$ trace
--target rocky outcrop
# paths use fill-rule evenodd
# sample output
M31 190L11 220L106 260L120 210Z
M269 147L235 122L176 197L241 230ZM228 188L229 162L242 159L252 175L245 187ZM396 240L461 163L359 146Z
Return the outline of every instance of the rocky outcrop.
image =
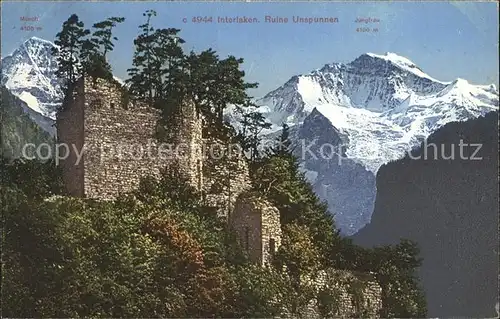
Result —
M295 140L299 141L295 154L303 163L303 167L315 192L320 198L328 203L329 210L335 214L336 224L344 235L351 235L369 222L373 210L376 193L375 177L373 173L365 169L361 164L357 163L345 155L345 147L348 143L349 138L341 133L331 124L327 118L315 109L311 113L297 131Z

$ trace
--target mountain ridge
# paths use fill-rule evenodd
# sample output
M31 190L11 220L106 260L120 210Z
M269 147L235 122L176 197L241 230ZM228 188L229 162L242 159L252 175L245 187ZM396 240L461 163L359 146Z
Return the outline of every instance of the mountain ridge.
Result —
M330 63L307 74L293 76L281 86L257 100L258 109L274 126L262 133L270 136L280 130L282 122L298 128L296 138L312 141L324 131L332 135L331 146L342 148L345 158L357 164L340 166L330 163L339 158L325 159L308 163L304 158L302 166L309 176L316 176L311 182L316 191L324 194L322 199L328 202L331 210L336 215L339 226L349 234L355 232L370 220L371 212L375 198L374 177L380 166L392 160L396 160L438 128L451 121L462 121L480 116L498 107L498 91L494 85L472 85L462 78L451 82L441 82L424 73L415 63L394 53L379 54L365 53L348 63ZM32 36L10 55L2 59L2 83L16 96L28 105L27 113L43 129L54 135L55 111L62 101L61 81L55 76L56 62L50 52L55 45L49 41ZM335 172L349 178L350 184L337 180L330 175ZM335 192L344 192L341 203L334 203ZM229 118L236 127L236 115L229 110ZM343 138L338 141L334 135L335 129ZM359 200L360 193L368 196L368 200ZM374 188L369 190L360 190L357 185ZM309 125L321 125L317 127L303 127L305 122ZM308 116L314 116L315 120L305 121ZM364 173L361 167L370 172L371 176ZM363 202L362 207L351 202ZM322 142L329 142L323 135Z
M299 137L311 141L320 136L324 139L324 131L328 132L330 126L345 136L341 143L330 143L336 147L345 148L345 157L367 169L371 174L366 174L353 165L338 165L338 157L322 160L303 159L303 167L308 176L315 176L310 181L316 191L328 204L340 228L345 229L347 234L353 234L370 221L376 194L375 175L382 165L400 158L435 131L449 122L464 121L481 116L491 111L498 110L498 92L495 85L474 85L460 78L450 82L439 81L427 74L409 59L393 53L379 54L365 53L348 63L329 63L306 74L294 75L282 85L257 101L258 108L273 125L267 134L278 132L282 122L299 128L310 123L321 123L319 127L302 129L308 135ZM350 184L337 180L333 174L349 177ZM320 121L307 121L309 116L325 118ZM343 193L342 198L338 199L338 193Z

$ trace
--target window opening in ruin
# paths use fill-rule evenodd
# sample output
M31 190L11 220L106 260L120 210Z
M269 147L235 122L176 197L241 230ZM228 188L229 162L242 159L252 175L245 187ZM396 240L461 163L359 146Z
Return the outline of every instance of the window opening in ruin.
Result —
M249 227L245 227L245 248L248 252L249 251L249 247L250 231Z
M269 241L269 252L272 258L275 254L276 250L276 243L274 238L270 238Z

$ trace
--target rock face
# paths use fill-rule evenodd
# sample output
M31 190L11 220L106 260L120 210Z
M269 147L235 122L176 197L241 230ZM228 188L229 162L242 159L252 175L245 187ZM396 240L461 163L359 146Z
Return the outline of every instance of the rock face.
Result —
M317 110L313 110L296 133L296 140L301 142L296 147L295 155L304 163L303 167L314 190L318 196L327 202L330 211L334 213L337 226L343 233L350 234L356 228L369 222L373 208L376 194L375 175L360 164L347 157L345 153L345 147L348 137L333 127L325 116ZM351 214L354 210L358 214Z
M2 74L1 83L7 87L11 92L27 104L31 111L29 115L35 122L52 135L55 133L55 128L51 126L54 122L56 108L61 104L63 95L61 89L62 81L59 80L55 73L57 69L57 63L51 52L52 48L56 47L53 43L36 37L32 37L24 42L22 45L11 54L2 59Z
M353 236L354 242L366 246L397 243L402 237L416 241L420 247L423 263L419 274L426 294L429 317L495 317L495 305L498 301L498 266L499 262L498 239L499 224L498 187L498 112L492 112L483 117L461 123L449 123L428 138L427 146L414 151L412 157L423 157L419 159L405 158L383 166L377 176L377 195L372 222ZM460 151L460 141L467 145ZM453 153L455 159L448 159Z
M46 132L39 127L25 112L29 109L26 104L15 96L5 87L1 87L1 102L0 106L1 126L1 155L9 159L24 157L22 149L29 158L36 157L36 148L42 144L46 144L50 146L54 145L54 139Z

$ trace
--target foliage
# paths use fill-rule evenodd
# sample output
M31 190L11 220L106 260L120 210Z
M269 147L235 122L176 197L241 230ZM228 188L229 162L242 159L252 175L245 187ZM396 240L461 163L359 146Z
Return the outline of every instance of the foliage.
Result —
M223 124L223 113L225 108L231 104L239 106L247 106L249 97L246 92L247 89L257 87L257 83L248 83L244 81L245 72L240 70L240 66L244 61L243 59L230 56L225 59L220 59L215 50L209 49L197 54L192 51L186 58L187 71L189 71L187 92L194 98L194 102L201 111L207 122L207 126L213 126L219 129Z
M298 160L292 155L293 150L289 138L289 128L284 124L281 136L276 140L276 145L269 150L267 156L254 165L253 180L255 189L266 195L280 211L281 221L283 228L283 242L278 255L281 262L280 267L286 265L292 280L295 293L308 299L307 290L300 286L301 275L312 278L317 271L329 267L348 270L375 273L375 279L383 286L383 308L380 315L384 317L406 317L411 316L424 317L426 313L425 301L416 276L416 269L422 264L418 256L419 252L415 243L404 240L398 245L366 249L353 244L350 239L340 237L331 216L326 207L314 193L310 185L300 171ZM357 315L362 316L366 315L363 297L363 288L352 286L349 290L357 305ZM335 300L328 302L323 290L319 307L326 313L330 313L335 307ZM305 304L305 299L302 304L295 306L297 310ZM363 282L357 280L354 284Z
M386 317L426 317L426 302L416 274L417 268L421 266L422 260L418 257L419 250L415 242L404 239L397 245L393 246L384 246L375 248L373 252L372 262L370 267L377 275L377 280L381 284L383 291L382 299L383 305L381 316Z
M64 90L65 100L63 105L71 99L73 93L72 90L78 79L87 74L95 78L101 78L109 80L113 78L110 64L107 61L106 57L107 53L112 51L114 47L112 40L119 40L112 36L112 29L119 23L124 21L124 17L112 17L93 25L94 32L84 28L84 24L76 14L72 14L63 24L62 29L56 36L55 43L57 47L52 48L52 54L56 57L57 65L56 75L64 81Z
M268 197L271 201L280 211L280 216L282 225L286 225L292 223L296 223L308 228L314 242L320 251L322 256L322 265L329 266L328 255L331 249L339 239L339 232L336 228L332 215L328 212L327 205L319 199L306 179L304 174L299 170L299 163L296 157L291 153L291 149L286 147L288 138L288 131L284 130L282 134L277 141L280 145L285 145L285 147L271 149L271 154L262 160L254 166L252 179L254 183L254 188Z
M191 198L182 191L188 189L181 180L175 180L167 175L160 181L146 180L139 191L108 202L60 197L45 197L55 192L44 190L37 183L24 188L14 182L17 172L29 173L24 168L7 173L8 179L2 179L2 205L6 210L3 223L3 263L2 308L6 316L39 317L207 317L273 316L281 314L282 306L279 296L287 291L287 284L280 274L270 269L263 269L248 263L232 233L215 216L203 212L203 206L190 204ZM50 180L51 174L39 178L40 183ZM27 193L30 189L43 190L40 194ZM14 169L10 165L6 170Z
M57 47L52 48L52 53L55 57L59 68L55 71L57 76L64 81L64 91L67 96L74 85L81 75L83 66L78 62L78 57L82 55L84 39L90 32L88 29L84 29L84 24L76 14L72 14L62 25L62 30L56 35L56 39L54 42Z
M111 68L111 66L107 61L106 57L107 53L112 51L114 47L112 40L118 40L118 38L112 36L112 30L118 23L122 23L125 19L122 17L112 17L94 24L92 29L95 29L90 38L85 39L82 44L82 48L80 56L80 61L83 67L84 72L94 78L101 78L109 80L113 79Z
M0 181L3 186L18 190L24 194L29 198L40 198L63 194L63 185L60 171L53 161L42 162L35 160L16 159L12 160L2 157L0 160Z
M237 107L235 111L240 114L241 118L240 122L241 128L238 133L238 138L242 147L244 152L250 152L250 160L252 163L256 161L259 156L259 146L262 139L260 135L263 130L271 128L271 123L267 122L264 116L259 112L255 110L255 105L248 101L244 107Z
M285 269L291 283L292 288L286 297L287 302L290 306L289 309L292 315L300 315L302 311L315 297L315 289L312 283L321 268L320 250L315 245L310 235L307 227L292 223L285 226L283 230L282 246L279 250L275 259L275 265L277 269Z
M418 257L420 253L418 247L414 242L404 239L397 245L392 246L390 245L382 246L369 249L360 247L353 244L350 240L344 239L340 249L331 254L343 258L337 261L337 267L343 269L351 269L367 273L369 272L373 273L377 281L382 286L382 304L381 317L426 317L426 302L417 275L417 270L421 265L422 259Z
M145 23L139 26L141 32L134 41L135 50L133 60L133 67L127 70L130 78L125 81L130 85L130 92L137 98L146 100L150 106L154 106L163 104L171 94L175 93L178 85L174 80L180 71L184 55L181 46L185 41L177 35L180 30L175 28L155 29L152 25L152 18L158 14L153 10L148 10L142 15L147 18Z

